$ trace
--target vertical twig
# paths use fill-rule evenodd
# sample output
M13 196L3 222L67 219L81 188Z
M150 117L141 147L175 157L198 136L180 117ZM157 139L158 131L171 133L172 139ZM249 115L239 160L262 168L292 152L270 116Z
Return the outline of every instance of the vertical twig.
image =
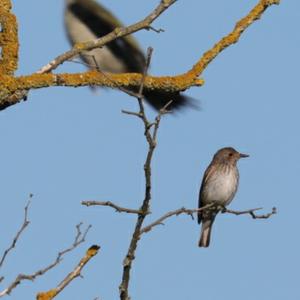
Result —
M148 213L149 213L151 196L151 164L156 144L157 133L159 126L160 121L163 114L167 113L166 108L170 103L169 103L162 109L161 109L156 118L154 123L150 123L145 113L143 101L143 92L144 82L150 62L153 49L149 48L147 52L147 57L146 64L138 93L137 98L139 106L139 112L135 113L125 112L138 117L143 121L145 131L144 132L148 145L148 150L146 160L144 164L145 186L145 194L143 202L140 208L136 223L131 240L127 253L123 262L123 270L122 281L119 287L121 300L129 300L128 289L130 278L130 274L133 261L135 257L135 252L141 235L141 231L143 223ZM150 130L154 125L153 131Z
M10 251L11 251L15 248L17 243L23 232L29 224L30 222L28 219L28 210L31 202L30 199L24 209L24 220L20 228L13 239L12 243L11 244L4 252L0 260L0 269L4 263L6 258ZM30 194L30 198L32 198L32 196L34 195Z

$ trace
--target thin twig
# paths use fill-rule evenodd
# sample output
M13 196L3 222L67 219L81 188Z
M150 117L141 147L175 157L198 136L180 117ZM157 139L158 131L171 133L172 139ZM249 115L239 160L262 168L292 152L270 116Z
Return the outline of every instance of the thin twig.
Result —
M151 26L149 26L145 29L150 30L151 30L157 33L165 32L165 30L161 28L157 29Z
M155 221L141 229L140 233L143 234L149 232L154 227L159 225L163 225L163 222L167 219L173 216L177 216L181 214L185 214L190 215L193 219L193 214L206 209L213 208L213 210L216 205L212 203L200 208L196 209L187 209L183 207L176 210L170 211L166 213ZM221 213L227 213L237 215L241 215L248 214L254 219L267 219L269 218L273 215L277 213L277 211L275 207L273 207L271 212L266 214L259 215L255 214L255 211L263 209L261 208L257 208L241 211L230 210L226 208L222 207Z
M15 248L16 245L21 235L26 228L29 224L30 222L28 219L28 211L31 201L30 199L27 203L27 204L24 209L24 220L20 228L13 239L13 240L10 246L4 252L2 257L0 261L0 268L1 268L7 256L12 249ZM32 196L30 193L30 198L32 198Z
M222 211L222 213L226 213L233 214L238 216L239 215L248 214L254 219L267 219L269 218L273 215L277 213L277 211L276 207L273 207L271 212L267 213L268 214L263 214L259 215L255 214L255 211L263 209L261 208L256 208L242 211L238 211L232 210L225 208Z
M56 258L52 263L45 267L39 270L32 274L26 275L28 274L19 274L13 282L6 288L2 291L0 293L0 297L2 297L11 293L13 289L17 287L23 280L28 280L32 281L36 279L38 277L44 274L55 267L56 266L62 261L64 255L69 252L73 250L85 241L86 236L88 232L91 227L91 225L90 224L82 234L81 229L81 227L82 223L81 223L77 225L76 226L76 235L73 244L69 247L59 252Z
M144 134L146 138L148 145L148 150L145 163L144 164L145 186L145 193L143 202L140 208L140 212L137 219L128 250L123 262L123 272L122 279L121 283L119 287L120 295L120 300L129 300L128 289L130 278L130 274L133 261L135 257L135 252L137 248L138 242L140 238L142 225L148 213L149 213L151 196L151 164L153 155L156 145L156 138L161 116L165 113L164 109L160 110L156 119L154 126L153 133L151 133L152 123L150 123L145 113L143 101L143 91L144 83L147 73L150 62L153 49L148 47L146 63L143 74L141 80L137 98L139 106L139 112L135 113L125 111L125 113L139 117L143 121L144 127Z
M151 58L153 53L153 49L152 47L148 47L147 51L146 62L143 72L141 82L140 84L138 96L141 101L143 98L143 92L145 80L150 64ZM140 110L144 108L142 107L140 107Z
M57 296L64 288L70 284L73 280L81 275L81 272L84 267L89 261L89 260L97 254L100 248L100 246L96 245L92 245L87 251L85 255L80 261L77 265L72 272L71 272L59 283L57 287L46 292L42 292L38 293L36 299L39 300L43 300L45 299L50 300Z
M118 212L123 212L128 213L137 214L141 213L141 211L136 209L125 208L117 205L109 201L96 201L90 200L88 201L82 201L81 204L87 206L108 206L113 208Z
M138 112L133 112L125 110L121 110L122 113L135 116L140 118L143 116Z
M211 207L215 205L213 204L209 204L205 206L197 209L187 209L183 207L179 209L172 211L168 212L161 217L159 218L155 221L141 229L140 233L142 234L145 233L149 232L154 227L160 225L164 225L163 222L167 219L173 216L177 216L181 214L185 214L190 215L194 219L193 214L203 210Z

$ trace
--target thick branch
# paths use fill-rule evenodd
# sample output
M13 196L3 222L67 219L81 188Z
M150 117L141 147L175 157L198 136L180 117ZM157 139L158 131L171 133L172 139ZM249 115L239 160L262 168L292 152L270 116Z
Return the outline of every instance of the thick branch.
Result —
M193 78L200 76L211 61L224 50L238 41L243 32L255 21L261 18L262 15L267 8L272 5L278 5L280 2L280 0L260 0L256 6L243 18L237 22L232 32L231 32L214 45L211 49L204 53L200 60L195 64L191 70L186 73L187 76L191 76Z
M82 201L81 204L87 206L108 206L113 208L118 212L123 212L127 213L138 214L142 212L139 210L127 208L121 207L109 201L95 201L89 200L91 201Z
M173 4L178 0L161 0L160 4L144 19L130 26L126 27L117 28L107 35L98 39L74 45L72 49L58 56L45 66L40 69L37 73L29 76L23 77L26 81L25 85L20 82L21 78L16 79L11 77L8 78L0 76L0 82L4 83L2 88L0 84L0 110L4 109L19 102L23 99L27 99L28 90L33 89L58 85L69 85L73 86L74 80L72 84L69 80L61 80L54 75L49 82L44 76L43 76L57 68L62 63L80 54L85 51L101 47L114 40L143 29L152 30L151 23ZM80 81L74 86L99 85L105 85L103 81L97 82L86 82L80 74L77 78ZM0 0L0 2L6 10L11 8L11 4L9 0ZM11 26L16 32L17 26L16 22L11 21L6 23ZM118 88L123 86L118 84L114 84L114 87ZM18 61L15 59L8 59L9 62ZM138 78L139 82L134 86L139 86L141 77ZM16 45L18 46L17 34L16 36ZM7 72L0 72L3 76ZM86 73L86 75L90 78L89 72ZM40 75L36 78L31 78L36 75ZM9 49L10 45L7 45L6 49ZM111 82L106 86L112 86ZM14 53L11 49L10 54ZM16 18L13 14L12 17ZM98 80L95 77L94 80Z
M0 62L0 73L3 74L11 75L17 70L18 62L18 52L19 48L18 37L18 26L16 18L11 11L11 0L0 0L0 25L1 23L0 40L1 53Z
M145 29L150 28L150 24L163 12L176 1L166 0L162 0L156 9L147 17L141 21L125 28L118 28L109 34L97 40L84 43L78 44L71 50L59 56L44 67L36 74L15 78L1 74L0 77L0 110L17 103L26 96L26 90L52 86L83 86L92 85L105 86L117 88L139 87L142 75L133 73L127 74L109 74L109 76L105 76L99 72L93 71L77 74L62 74L58 75L50 74L43 74L51 71L66 60L79 54L83 51L89 50L100 47L116 38L130 34L144 28ZM182 91L192 86L200 86L204 84L203 80L198 78L203 72L209 63L226 48L238 41L241 35L253 22L261 17L263 13L269 6L280 3L280 0L260 0L258 4L249 12L249 14L238 22L232 32L223 38L202 56L192 69L183 74L170 77L171 76L155 77L147 76L144 81L146 89L161 90L175 92Z
M97 254L99 249L100 249L100 246L96 245L92 245L87 251L85 255L80 261L73 271L68 274L57 287L46 292L41 292L37 294L37 300L50 300L52 299L60 293L66 286L70 284L73 280L81 275L81 272L84 267L89 261L89 260Z

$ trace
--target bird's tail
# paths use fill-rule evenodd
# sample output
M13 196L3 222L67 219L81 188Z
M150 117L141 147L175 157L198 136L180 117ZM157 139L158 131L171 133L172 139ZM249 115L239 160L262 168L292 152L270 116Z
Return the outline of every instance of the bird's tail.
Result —
M201 247L208 247L210 243L210 239L212 227L214 219L208 219L203 221L201 229L201 234L198 246Z
M183 94L184 93L176 92L168 92L161 90L149 90L145 89L144 88L143 93L146 99L151 106L157 110L159 110L163 108L169 103L168 107L166 109L171 111L173 112L182 110L185 108L190 108L198 110L200 110L200 104L195 99Z

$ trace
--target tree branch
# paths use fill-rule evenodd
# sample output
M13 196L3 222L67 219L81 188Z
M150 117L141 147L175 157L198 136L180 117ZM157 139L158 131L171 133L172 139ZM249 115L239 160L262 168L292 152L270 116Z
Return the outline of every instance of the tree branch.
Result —
M0 261L0 268L1 268L6 258L6 257L13 248L15 248L16 245L21 235L26 228L29 224L30 222L28 219L28 210L31 202L30 199L24 209L24 220L20 228L13 239L13 240L10 246L4 252L2 257ZM31 193L30 198L32 198L32 194Z
M4 290L0 292L0 297L2 297L11 293L13 289L15 289L22 281L27 280L33 281L38 277L43 275L47 272L52 269L59 264L62 260L64 255L69 252L73 250L78 246L85 241L86 236L88 232L91 227L91 225L88 226L86 230L82 233L80 228L82 224L81 222L80 224L76 225L76 230L77 232L73 243L70 247L65 249L58 253L58 254L54 262L30 275L24 274L19 274L13 282L6 288Z
M123 262L123 272L122 279L121 283L119 287L120 295L120 300L129 300L128 289L130 278L130 274L133 261L135 257L135 252L137 248L140 237L140 232L144 221L148 213L150 208L151 192L152 185L151 180L151 165L153 154L157 144L156 137L157 139L157 132L160 124L161 116L167 113L167 106L171 103L169 103L162 109L161 109L156 118L154 123L150 123L145 113L143 102L143 91L144 83L151 58L152 52L152 48L149 48L147 54L147 61L140 84L139 92L138 93L137 98L139 106L139 112L129 114L136 116L143 121L144 129L144 133L146 140L148 144L148 150L145 163L144 164L145 188L145 194L136 223L132 236L128 250Z
M47 81L44 75L53 71L61 64L86 51L102 47L106 44L116 39L133 33L143 29L149 30L154 28L149 26L166 10L178 0L161 0L160 4L146 17L142 20L127 27L120 27L116 28L110 33L98 39L82 43L75 44L72 49L58 56L46 65L41 68L34 74L27 77L29 86L24 85L13 77L0 76L0 82L7 82L8 86L2 86L2 95L0 92L0 110L4 109L19 102L23 99L26 100L29 89L36 88L47 87L59 84L65 85L71 78L67 76L65 79L55 75L51 74L52 79L46 83ZM4 29L7 27L11 30L4 30L5 35L2 39L0 34L0 45L2 47L3 61L8 63L4 63L3 66L9 65L13 71L17 69L18 47L17 24L15 16L11 12L11 0L0 0L0 21ZM84 84L83 74L90 76L96 72L92 73L87 72L79 75L81 83L76 84L75 86L89 85L93 85L92 82ZM41 85L35 86L36 80L41 78L42 76L43 78ZM8 72L0 72L0 74L11 74L10 68ZM2 46L2 40L6 42L6 44ZM11 43L7 43L7 41L12 41ZM107 86L112 85L109 82ZM1 5L3 5L3 9L1 9ZM12 33L17 33L13 35Z
M100 249L100 246L96 245L92 245L87 251L85 255L80 261L73 271L68 274L58 285L57 287L46 292L42 292L38 293L36 299L39 300L50 300L57 296L64 288L70 284L73 280L81 275L81 272L84 267L89 261L89 260L97 254L99 249Z
M109 201L96 201L90 200L88 201L82 201L81 204L87 206L98 206L96 205L103 206L108 206L113 208L118 212L123 212L127 213L138 214L142 212L139 210L127 208L121 207Z
M1 26L0 37L0 46L1 50L0 65L0 74L13 75L17 69L18 65L18 52L19 48L18 37L18 24L15 16L11 11L12 6L10 0L0 0L0 22Z
M162 0L153 12L143 20L127 27L117 28L109 34L99 39L75 45L71 50L59 56L42 68L37 73L27 76L15 77L0 73L0 110L20 102L26 95L27 90L53 86L83 86L92 85L105 86L115 88L139 87L141 80L141 75L133 73L123 74L109 74L110 80L102 74L96 71L91 71L75 74L50 74L48 73L65 61L85 51L100 47L115 39L132 33L142 29L149 29L151 23L162 13L177 0ZM256 6L248 13L248 15L240 20L232 31L218 42L200 58L193 68L185 73L175 76L164 76L160 77L148 76L144 79L145 85L148 89L158 89L173 92L177 92L185 90L192 86L200 86L204 84L204 80L198 78L210 62L225 49L238 41L243 32L256 20L258 20L269 6L280 3L280 0L260 0ZM0 3L5 1L9 0L0 0Z
M141 229L140 234L146 233L150 231L154 227L158 225L164 225L163 222L167 219L173 216L177 216L181 214L185 214L190 215L194 220L194 218L193 214L211 207L215 205L213 204L209 204L205 206L197 209L187 209L183 207L179 209L172 211L168 212L161 217L157 219L157 220L153 222Z
M160 225L164 225L163 222L167 219L173 216L177 216L181 214L185 214L189 215L193 218L193 214L206 209L215 209L216 205L212 203L200 208L196 209L187 209L183 207L179 209L168 212L164 214L164 215L148 225L141 229L140 233L142 234L146 233L150 231L156 226ZM273 215L277 213L277 211L275 207L272 208L272 211L266 214L259 215L255 214L255 211L263 209L261 208L257 208L241 211L230 210L226 208L222 207L222 213L227 213L237 215L241 215L248 214L254 219L267 219L271 217Z
M267 213L268 214L263 214L259 215L255 214L255 211L263 209L261 208L256 208L243 211L238 211L232 210L225 208L222 211L222 213L226 213L233 214L238 216L239 215L249 214L253 219L267 219L269 218L273 215L277 213L277 211L276 207L273 207L271 212Z

